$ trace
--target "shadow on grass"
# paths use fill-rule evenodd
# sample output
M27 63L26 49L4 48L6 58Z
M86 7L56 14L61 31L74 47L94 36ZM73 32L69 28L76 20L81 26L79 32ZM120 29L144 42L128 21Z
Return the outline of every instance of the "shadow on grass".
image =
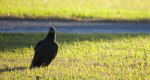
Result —
M121 39L127 39L139 37L150 37L150 34L138 33L131 34L125 33L112 33L114 34L108 33L109 34L105 33L94 33L82 34L78 34L62 33L57 33L57 41L59 44L63 44L64 42L67 43L77 42L86 41L113 41ZM31 46L34 47L40 40L44 39L47 33L0 33L0 51L3 51L9 49L7 50L12 49L10 50L17 48L23 48L25 47L30 48Z
M20 67L10 68L6 67L5 69L0 69L0 73L4 72L8 72L18 70L24 70L29 68L25 67Z

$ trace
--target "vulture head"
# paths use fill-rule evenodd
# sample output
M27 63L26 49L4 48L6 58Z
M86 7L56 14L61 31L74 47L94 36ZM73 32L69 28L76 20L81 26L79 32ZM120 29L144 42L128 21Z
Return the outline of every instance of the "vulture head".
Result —
M55 29L54 26L50 26L49 29L49 33L55 33Z

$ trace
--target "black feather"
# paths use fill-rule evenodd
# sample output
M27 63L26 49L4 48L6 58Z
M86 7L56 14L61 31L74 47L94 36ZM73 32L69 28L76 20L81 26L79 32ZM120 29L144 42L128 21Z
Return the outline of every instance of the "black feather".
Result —
M56 32L54 27L50 27L49 30L49 31L45 39L41 41L38 42L34 49L35 51L34 57L31 64L30 68L36 67L40 67L40 66L44 67L49 65L51 62L56 56L58 50L58 46L56 42Z

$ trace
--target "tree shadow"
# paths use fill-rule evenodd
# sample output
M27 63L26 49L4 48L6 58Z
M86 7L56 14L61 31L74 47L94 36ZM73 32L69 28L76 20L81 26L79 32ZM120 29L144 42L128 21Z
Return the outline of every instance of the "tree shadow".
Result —
M113 41L123 39L127 39L141 37L149 37L150 35L150 34L144 33L91 33L77 34L72 34L66 33L64 34L59 34L57 37L57 41L60 43L66 42L67 43L77 42L88 41L102 41L100 40L107 41Z
M132 33L134 34L126 33L112 33L114 34L110 33L87 33L83 34L65 33L61 34L63 33L57 33L57 37L56 39L59 44L61 44L65 42L66 43L78 42L85 41L113 41L121 39L126 39L140 37L138 36L143 37L149 37L150 35L150 34L144 33ZM47 34L48 33L0 33L0 51L5 51L10 49L11 50L18 48L23 48L25 47L30 48L31 46L34 47L40 40L44 39Z
M18 70L24 70L29 68L27 67L18 67L10 68L6 67L5 69L0 69L0 73L4 72L8 72Z

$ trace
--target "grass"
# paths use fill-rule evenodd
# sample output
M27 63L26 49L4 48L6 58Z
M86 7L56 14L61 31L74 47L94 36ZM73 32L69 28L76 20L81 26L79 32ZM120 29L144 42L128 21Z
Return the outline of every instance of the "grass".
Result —
M145 80L149 80L150 78L150 43L150 34L102 34L98 33L90 34L77 34L57 33L57 40L59 47L58 55L57 56L49 66L50 67L44 68L37 68L30 70L27 68L29 67L34 54L34 52L33 48L37 42L45 37L47 35L44 33L0 33L0 79L3 80L36 80L36 77L40 77L41 80L49 80L53 79L60 80L81 79L102 80L110 79L114 80L123 79L134 79L138 80L140 79Z
M53 19L57 18L70 19L76 19L80 20L84 19L93 20L115 20L122 21L120 20L139 21L150 20L150 8L149 4L150 4L149 0L93 0L68 0L37 0L0 0L0 16L1 18L6 17L10 17L28 19Z

